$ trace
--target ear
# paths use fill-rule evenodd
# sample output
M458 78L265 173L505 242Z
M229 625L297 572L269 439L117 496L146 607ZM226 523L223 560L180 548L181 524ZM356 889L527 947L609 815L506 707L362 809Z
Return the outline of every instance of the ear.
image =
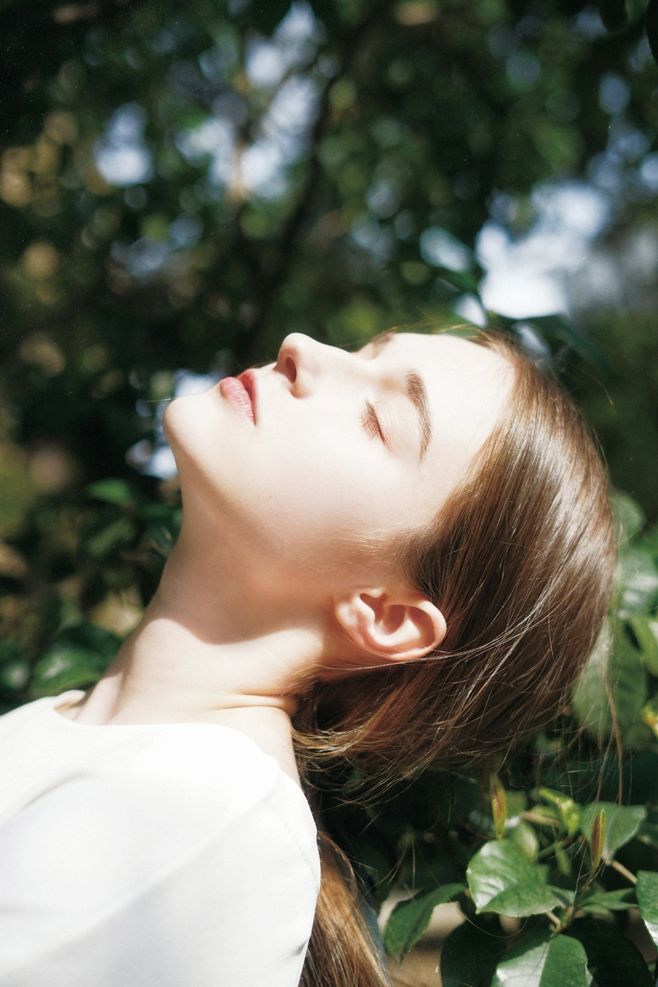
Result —
M440 645L446 636L446 622L439 608L418 591L391 594L382 589L355 592L335 602L334 610L335 616L343 631L358 648L370 655L376 655L388 662L417 659Z

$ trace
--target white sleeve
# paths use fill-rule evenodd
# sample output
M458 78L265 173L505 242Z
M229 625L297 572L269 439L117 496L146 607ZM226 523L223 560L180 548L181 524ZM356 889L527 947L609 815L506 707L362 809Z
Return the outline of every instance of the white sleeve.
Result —
M0 987L50 987L61 984L70 987L222 987L297 987L311 930L319 882L318 863L298 841L276 802L283 793L273 792L273 797L255 807L214 837L168 865L131 898L92 918L69 938L0 977Z

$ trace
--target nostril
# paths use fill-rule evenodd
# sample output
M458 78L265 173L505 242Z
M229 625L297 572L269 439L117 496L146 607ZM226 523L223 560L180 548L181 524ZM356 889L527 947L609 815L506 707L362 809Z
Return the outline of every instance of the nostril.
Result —
M286 357L284 364L284 371L291 384L292 383L295 383L297 375L297 370L296 365L294 361L291 357Z

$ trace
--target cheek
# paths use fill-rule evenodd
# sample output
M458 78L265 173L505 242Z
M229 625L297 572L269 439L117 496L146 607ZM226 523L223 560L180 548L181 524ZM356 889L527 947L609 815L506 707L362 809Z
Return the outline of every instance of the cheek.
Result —
M363 527L380 508L383 490L391 487L392 477L390 472L386 475L381 459L367 445L367 440L360 443L349 437L338 442L334 431L300 428L286 444L276 443L266 448L264 467L266 478L264 488L269 493L272 508L292 525L308 530L348 531Z

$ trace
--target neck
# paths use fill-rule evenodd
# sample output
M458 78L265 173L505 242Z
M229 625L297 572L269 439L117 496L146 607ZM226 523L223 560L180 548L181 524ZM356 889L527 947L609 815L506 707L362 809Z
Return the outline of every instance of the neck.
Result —
M298 705L300 692L320 657L322 646L322 616L301 612L282 599L264 598L260 585L256 593L243 572L232 561L230 551L199 543L184 527L168 559L159 586L137 627L123 643L110 667L84 701L82 718L95 723L167 722L190 721L229 722L237 716L259 723L277 723L290 732L290 719Z

